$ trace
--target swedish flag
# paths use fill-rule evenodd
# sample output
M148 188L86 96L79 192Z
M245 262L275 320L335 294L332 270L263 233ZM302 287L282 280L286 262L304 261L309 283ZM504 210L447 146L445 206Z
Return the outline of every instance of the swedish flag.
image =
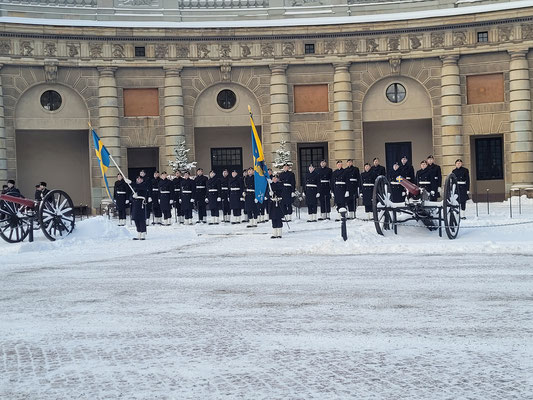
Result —
M255 196L259 203L263 203L264 197L265 195L269 177L268 170L264 159L264 155L260 139L255 126L252 115L250 105L248 107L250 115L252 142L252 147L254 167Z
M110 154L98 136L93 128L91 128L96 155L98 159L103 178L105 182L107 192L109 197L112 199L111 193L109 187L107 178L106 173L110 165Z

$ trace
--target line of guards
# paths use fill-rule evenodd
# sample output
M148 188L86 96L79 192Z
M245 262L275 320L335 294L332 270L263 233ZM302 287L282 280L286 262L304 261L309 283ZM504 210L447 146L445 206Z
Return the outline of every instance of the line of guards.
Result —
M171 225L173 207L178 224L192 225L192 213L195 208L198 213L198 223L218 224L222 222L236 224L248 222L247 227L256 227L258 223L266 222L271 218L273 230L272 238L281 238L283 221L291 221L293 210L292 204L296 195L296 182L294 173L289 170L289 164L284 164L282 172L274 174L269 168L271 179L263 204L257 201L255 195L254 170L250 168L241 174L237 171L224 170L221 176L217 176L213 170L206 177L202 168L197 169L196 177L191 178L189 171L177 171L172 178L164 172L160 174L156 171L153 178L148 178L143 170L132 184L137 196L133 197L127 181L119 174L114 189L114 197L119 216L119 225L125 225L127 207L131 204L132 217L136 224L138 235L136 239L145 240L147 227L153 214L153 224ZM431 156L421 162L420 169L416 173L405 155L399 163L395 163L388 173L379 163L379 159L375 158L372 165L365 163L363 173L354 165L352 160L347 160L345 169L342 161L337 161L335 171L328 167L326 160L322 160L318 169L309 164L309 171L303 182L303 193L308 209L308 223L331 219L331 199L338 210L346 207L348 219L355 219L358 198L362 198L367 218L371 219L373 189L376 178L381 175L386 175L391 183L391 200L397 203L405 201L407 194L396 178L401 176L426 189L432 202L439 200L442 183L441 169ZM458 179L459 201L464 212L469 195L470 178L468 170L462 166L462 160L457 160L454 172ZM320 218L317 214L320 206Z

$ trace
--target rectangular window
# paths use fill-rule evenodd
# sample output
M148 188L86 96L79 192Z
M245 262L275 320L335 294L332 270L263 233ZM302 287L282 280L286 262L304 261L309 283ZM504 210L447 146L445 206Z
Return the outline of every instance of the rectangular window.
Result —
M488 42L489 40L488 35L488 31L483 31L481 32L477 32L477 41L481 43L482 42Z
M496 74L491 74L467 76L467 104L476 104L500 102L504 102L504 77L502 73L498 73Z
M319 85L294 85L294 113L324 112L329 112L328 95L328 84L321 84Z
M159 116L159 92L157 88L150 88L146 89L123 89L124 115L126 117L153 116Z
M314 54L315 52L315 45L313 44L305 44L304 51L305 54Z
M304 181L305 183L305 178L308 172L308 168L311 163L316 168L320 167L321 160L326 159L327 149L327 144L317 143L313 143L311 144L298 144L299 150L299 164L300 182L303 187Z
M145 48L146 47L142 46L137 47L136 45L135 50L135 57L145 57Z
M499 180L503 179L503 154L502 137L494 137L492 138L483 138L475 139L476 165L476 180Z
M233 148L211 148L211 165L213 169L217 175L221 175L224 169L228 169L229 173L234 169L238 171L239 175L241 175L243 167L242 152L242 148L238 147Z

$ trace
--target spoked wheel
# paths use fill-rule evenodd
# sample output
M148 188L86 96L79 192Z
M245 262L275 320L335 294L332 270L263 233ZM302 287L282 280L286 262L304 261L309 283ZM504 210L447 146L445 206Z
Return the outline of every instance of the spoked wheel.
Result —
M28 235L31 229L30 216L26 214L27 208L21 205L14 203L0 200L0 236L6 241L10 243L15 243L23 241Z
M443 211L443 215L446 233L449 239L454 239L458 236L460 221L460 208L457 178L452 172L446 179L444 189Z
M68 194L61 190L51 190L43 199L39 211L39 221L42 231L47 238L52 241L66 237L73 231L75 224L75 215L73 202Z
M393 212L391 208L392 204L391 195L391 186L388 180L385 176L379 176L375 182L373 196L373 216L376 230L379 235L384 235L385 231L389 231L393 229Z

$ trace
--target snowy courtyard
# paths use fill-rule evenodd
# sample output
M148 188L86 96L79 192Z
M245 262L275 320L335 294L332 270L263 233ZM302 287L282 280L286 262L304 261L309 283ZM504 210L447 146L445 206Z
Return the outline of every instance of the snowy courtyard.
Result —
M146 242L132 241L133 227L120 228L102 216L79 222L73 234L65 240L50 243L39 232L34 243L0 244L0 399L480 399L532 399L533 391L533 222L533 203L524 199L523 213L509 220L509 204L492 205L490 216L482 208L477 218L472 204L456 241L419 227L399 227L399 236L378 237L371 221L348 221L348 240L343 243L338 222L305 223L305 214L284 231L284 239L271 240L269 223L249 230L243 225L150 227Z

